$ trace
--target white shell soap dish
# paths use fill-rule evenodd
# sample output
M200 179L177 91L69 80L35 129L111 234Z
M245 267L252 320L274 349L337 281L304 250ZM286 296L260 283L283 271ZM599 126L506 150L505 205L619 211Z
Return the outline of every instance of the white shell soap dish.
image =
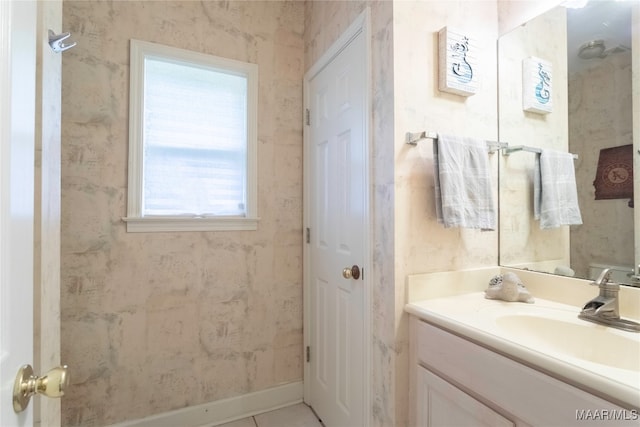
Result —
M511 302L517 302L534 303L534 299L516 274L509 272L502 275L495 276L489 281L489 286L485 291L485 298L490 299L496 299Z

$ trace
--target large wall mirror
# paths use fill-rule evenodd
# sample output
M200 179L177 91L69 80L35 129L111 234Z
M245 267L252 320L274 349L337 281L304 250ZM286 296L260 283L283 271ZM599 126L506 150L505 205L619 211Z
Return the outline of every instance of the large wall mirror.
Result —
M498 40L499 100L499 138L511 146L519 145L541 149L548 148L573 153L578 157L574 160L578 197L583 224L542 230L533 213L533 178L537 153L524 150L500 157L500 265L592 279L603 267L614 267L614 279L627 284L634 284L639 255L635 253L636 229L640 229L634 210L632 164L639 157L640 121L639 101L640 93L640 42L634 39L640 38L640 4L636 1L594 1L572 2L574 7L559 6L504 35ZM542 59L551 65L551 111L542 113L523 110L523 60L534 57ZM638 195L640 185L635 184L635 191ZM640 182L640 171L635 179ZM631 78L634 70L636 82Z

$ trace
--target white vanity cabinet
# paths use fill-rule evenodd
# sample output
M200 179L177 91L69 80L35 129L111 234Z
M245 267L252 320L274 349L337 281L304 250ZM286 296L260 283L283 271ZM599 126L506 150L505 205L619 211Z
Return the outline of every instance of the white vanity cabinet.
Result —
M417 405L416 422L411 425L420 426L466 426L489 427L505 427L516 426L513 422L456 387L421 366L417 366L416 379L416 387Z
M410 377L410 425L418 427L465 426L562 426L640 426L637 410L624 409L610 402L562 381L424 321L415 316L411 316L410 327Z

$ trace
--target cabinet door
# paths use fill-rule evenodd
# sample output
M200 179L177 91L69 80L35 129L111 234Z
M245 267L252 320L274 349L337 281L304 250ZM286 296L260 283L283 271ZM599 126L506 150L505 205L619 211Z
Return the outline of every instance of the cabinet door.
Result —
M490 408L470 396L422 367L418 367L417 390L417 427L451 427L472 426L501 427L514 426L515 424Z

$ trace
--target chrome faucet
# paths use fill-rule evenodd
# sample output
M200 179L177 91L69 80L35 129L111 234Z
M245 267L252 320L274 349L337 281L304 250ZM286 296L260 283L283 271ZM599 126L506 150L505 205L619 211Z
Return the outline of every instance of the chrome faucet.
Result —
M599 287L599 295L585 304L581 312L578 316L581 319L629 331L640 332L640 324L636 322L620 318L619 311L619 292L620 286L618 283L610 282L611 273L610 269L604 269L599 276L591 285Z

